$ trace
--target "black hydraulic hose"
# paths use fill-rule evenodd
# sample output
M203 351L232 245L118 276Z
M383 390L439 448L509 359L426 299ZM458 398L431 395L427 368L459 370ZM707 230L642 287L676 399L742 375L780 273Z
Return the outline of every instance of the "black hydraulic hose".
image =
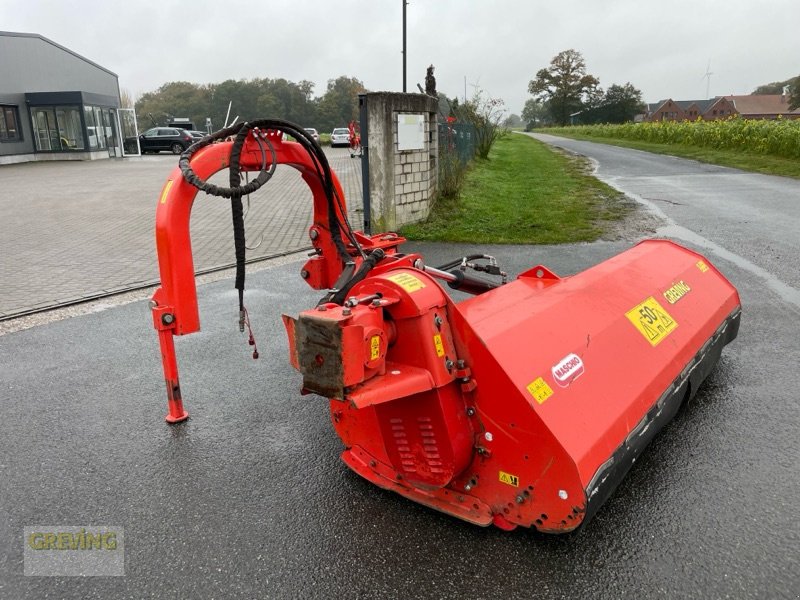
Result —
M370 253L363 261L359 268L356 272L342 288L333 292L326 297L323 302L332 302L340 305L344 303L351 289L358 283L364 279L372 268L385 257L385 253L383 249L377 248Z
M236 140L241 141L236 152L236 141L231 153L231 164L235 158L238 169L239 156L247 134L250 129L247 123L242 123L219 131L207 136L193 144L182 153L179 160L179 167L185 180L195 187L211 195L228 198L239 197L250 194L258 189L268 181L274 173L277 163L274 148L269 144L273 160L268 171L266 168L266 155L262 147L262 167L260 173L255 179L244 186L237 185L227 188L217 186L201 179L192 169L190 163L191 158L196 152L218 140L223 140L236 134Z
M245 272L245 255L246 249L242 197L258 189L271 178L277 165L276 153L268 138L259 135L259 130L276 130L290 135L301 144L311 158L326 197L326 207L331 238L342 262L346 264L351 258L342 236L342 230L368 266L361 268L341 289L329 294L341 304L346 297L346 292L358 281L364 278L366 274L384 255L382 250L373 252L369 257L364 253L353 231L333 183L333 176L326 156L320 145L302 128L292 123L278 119L261 119L232 126L205 137L188 148L180 157L179 166L186 181L209 194L230 198L236 260L236 279L235 286L239 293L240 329L244 327L245 311L243 299ZM217 186L199 178L190 166L191 158L199 150L215 142L236 135L230 153L228 188ZM254 132L254 137L261 151L262 165L259 175L251 182L241 186L241 153L250 132ZM270 149L271 162L268 170L264 141ZM337 206L342 216L337 213Z
M453 268L457 267L462 264L463 260L469 261L487 258L487 256L483 254L472 254L465 257L456 259L442 265L436 267L437 269L446 271Z
M360 246L350 230L344 227L337 216L335 194L331 170L325 154L321 147L304 129L290 122L278 119L264 119L250 122L249 126L283 131L296 139L304 148L314 160L316 169L321 180L326 197L331 236L338 253L343 262L347 262L351 258L344 243L341 232L345 229L351 242L361 252Z

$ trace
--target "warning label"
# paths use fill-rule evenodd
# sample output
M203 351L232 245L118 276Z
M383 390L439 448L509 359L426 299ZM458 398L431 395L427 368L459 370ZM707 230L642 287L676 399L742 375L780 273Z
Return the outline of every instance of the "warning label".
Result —
M445 353L443 345L442 338L440 334L434 334L433 338L436 351L437 357L443 357Z
M499 481L506 484L510 485L514 487L519 487L519 477L515 475L501 471L499 471Z
M540 377L528 384L527 389L532 396L536 400L538 404L543 404L553 393L552 389L542 377Z
M642 335L654 346L658 344L672 332L679 325L653 297L649 298L631 310L625 313L626 316Z
M397 273L399 274L389 275L387 278L395 283L408 292L414 292L420 289L425 288L425 284L419 279L413 275L408 273Z
M380 336L371 336L370 343L370 360L373 361L378 359L380 355Z

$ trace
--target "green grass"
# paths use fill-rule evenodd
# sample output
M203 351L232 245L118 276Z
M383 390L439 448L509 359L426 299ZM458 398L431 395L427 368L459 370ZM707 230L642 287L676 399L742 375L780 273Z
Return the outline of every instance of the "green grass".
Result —
M570 131L569 128L548 128L535 131L574 139L601 143L640 150L658 154L663 154L696 160L702 162L735 168L747 171L798 178L800 178L800 160L775 156L754 153L743 150L727 150L678 144L667 144L615 138L593 136Z
M442 198L436 202L427 222L402 227L402 234L410 239L458 242L524 244L553 244L595 240L602 236L608 224L621 218L630 210L630 204L624 201L624 196L590 175L586 161L560 154L528 136L514 134L505 136L495 143L488 160L475 160L468 173L460 197L454 199Z

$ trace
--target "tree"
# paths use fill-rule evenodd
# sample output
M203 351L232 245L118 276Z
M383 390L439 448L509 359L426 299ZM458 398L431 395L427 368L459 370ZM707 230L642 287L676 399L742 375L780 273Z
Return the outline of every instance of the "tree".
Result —
M502 123L503 127L508 128L517 128L522 126L523 122L520 116L512 113Z
M135 102L135 98L133 94L129 90L125 88L120 88L120 108L130 109L134 108Z
M552 59L549 67L538 71L535 79L529 82L528 90L536 99L545 103L555 122L561 125L566 125L569 121L570 115L580 110L597 98L597 88L600 80L586 72L586 64L581 54L573 49L569 49L561 52Z
M171 119L175 117L188 117L194 122L203 122L207 112L208 98L202 87L188 82L171 82L163 85L156 91L143 94L135 103L135 107L139 122L144 123L149 127L152 122L163 126Z
M493 98L484 93L483 89L477 88L473 97L463 105L454 108L457 120L471 124L475 129L475 154L481 158L486 159L495 141L504 133L501 124L506 113L503 100L499 98Z
M753 95L776 95L783 94L785 89L788 91L789 101L789 110L794 110L800 107L800 74L797 77L791 78L784 81L774 82L762 85L758 87L754 90Z
M614 84L601 96L597 105L583 111L580 115L578 121L583 124L600 123L622 123L632 121L636 114L644 112L645 108L640 90L636 89L632 84L627 83L623 85Z
M612 84L605 93L602 104L606 113L606 117L605 121L611 123L621 123L632 121L636 115L642 113L646 108L643 101L641 91L636 88L629 82L623 85Z
M522 113L522 119L525 124L525 129L529 131L536 127L539 127L547 124L551 121L546 107L542 102L532 98L529 98L525 104Z
M356 78L341 76L336 79L329 80L326 92L319 105L319 128L331 130L336 127L346 127L351 120L357 120L359 116L358 107L358 94L366 91L362 82Z
M797 76L789 82L790 87L789 92L790 92L789 99L789 110L795 110L800 108L800 75Z
M783 93L783 89L788 85L791 85L793 79L787 79L786 81L774 82L767 84L761 85L754 90L752 94L755 95L779 95Z

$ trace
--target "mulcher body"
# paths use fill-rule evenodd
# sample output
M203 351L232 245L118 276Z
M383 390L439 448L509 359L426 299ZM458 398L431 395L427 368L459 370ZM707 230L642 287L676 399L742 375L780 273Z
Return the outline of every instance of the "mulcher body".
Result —
M358 235L357 239L373 259L374 266L346 284L346 297L331 295L297 317L284 316L291 362L303 376L302 391L327 397L333 425L345 445L342 458L351 469L381 487L469 522L511 529L519 525L553 533L572 531L586 522L612 492L642 450L712 370L724 346L737 336L741 304L735 289L704 257L667 240L646 241L582 273L561 279L544 266L535 266L512 281L455 304L440 284L439 271L426 267L421 256L396 252L401 239L392 234ZM176 262L170 235L158 236L162 286L155 295L154 321L161 336L168 393L178 385L171 336L199 329L193 285L183 295L176 293L191 280L191 253ZM315 218L309 233L316 253L303 267L302 276L316 289L334 288L348 267L330 245L331 215L325 212L319 189L295 144L275 139L276 160L298 167L315 193ZM195 193L176 172L159 205L190 205ZM197 170L207 177L230 149L218 143L197 154ZM263 167L263 156L245 144L241 168L253 170ZM354 269L365 261L350 244ZM164 216L164 232L176 224Z

